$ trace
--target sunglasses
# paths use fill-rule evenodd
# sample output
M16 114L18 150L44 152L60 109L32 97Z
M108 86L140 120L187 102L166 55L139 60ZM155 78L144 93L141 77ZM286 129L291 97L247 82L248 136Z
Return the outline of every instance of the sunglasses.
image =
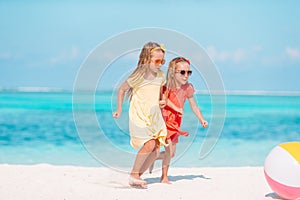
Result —
M165 63L165 59L159 59L152 61L155 65L161 65L159 64L164 65Z
M186 75L191 76L192 75L192 71L190 70L180 70L176 71L176 73L180 73L182 75L188 74Z

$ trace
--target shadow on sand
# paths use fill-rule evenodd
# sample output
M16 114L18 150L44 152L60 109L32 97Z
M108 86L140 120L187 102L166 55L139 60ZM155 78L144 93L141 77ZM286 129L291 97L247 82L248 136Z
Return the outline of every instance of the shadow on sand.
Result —
M203 175L179 175L177 176L168 176L169 180L169 181L174 182L181 180L191 180L199 178L204 179L212 179L207 177L206 177ZM116 188L119 189L131 189L134 187L129 186L129 184L122 182L122 183L118 181L110 181L108 185L110 187ZM155 177L153 178L146 178L143 180L147 181L148 186L149 184L160 183L160 177ZM139 187L138 189L140 189Z
M206 177L203 175L179 175L177 176L168 176L169 180L169 181L174 182L181 180L192 180L197 178L206 179L211 179L211 178ZM159 183L160 181L160 177L157 177L153 178L146 178L145 181L147 181L148 184Z
M277 200L285 200L279 196L275 193L268 193L270 194L266 194L265 197L270 197Z

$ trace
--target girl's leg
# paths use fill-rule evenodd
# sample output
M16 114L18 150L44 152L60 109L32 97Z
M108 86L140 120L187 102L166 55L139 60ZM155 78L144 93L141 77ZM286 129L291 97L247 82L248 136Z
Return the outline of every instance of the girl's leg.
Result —
M147 141L144 145L139 151L136 156L136 158L131 172L130 175L133 179L142 180L140 177L141 169L143 165L147 159L156 147L156 142L153 138L152 140ZM145 181L144 183L146 183Z
M149 173L151 174L153 170L154 166L156 160L163 160L163 159L165 155L165 151L160 152L159 149L161 148L158 148L157 151L158 151L156 155L157 155L153 162L150 164L149 169Z
M162 183L166 183L170 184L169 180L168 179L168 171L170 163L171 158L174 157L175 153L174 150L176 150L176 143L173 143L170 138L167 142L168 142L169 146L167 147L165 147L165 152L164 157L162 163L162 172L161 181Z
M141 168L140 172L140 176L152 165L159 155L160 144L158 140L156 140L156 146L147 158Z

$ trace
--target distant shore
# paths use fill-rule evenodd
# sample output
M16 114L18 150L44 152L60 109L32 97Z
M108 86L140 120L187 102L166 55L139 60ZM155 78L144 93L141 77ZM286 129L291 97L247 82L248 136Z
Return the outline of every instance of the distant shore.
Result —
M216 91L200 90L196 90L196 94L212 94L219 95L217 94L228 95L261 95L280 96L300 96L300 91L275 91L255 90L234 90ZM9 88L1 87L0 85L0 92L34 92L38 93L39 92L43 93L44 92L61 92L72 93L73 89L54 88L48 87L23 87ZM111 93L114 91L110 89L106 90L96 90L96 94L97 93ZM92 92L94 93L95 91L87 90L83 90L81 91L76 91L79 92Z

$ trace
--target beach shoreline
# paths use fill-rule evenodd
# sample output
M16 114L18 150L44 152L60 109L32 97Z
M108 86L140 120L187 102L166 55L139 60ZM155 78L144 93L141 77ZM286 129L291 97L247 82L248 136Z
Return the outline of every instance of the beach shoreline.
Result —
M159 183L161 170L156 170L152 174L146 173L142 176L148 183L148 189L139 189L131 188L128 184L128 174L119 172L108 168L100 167L60 166L47 164L27 165L20 165L0 164L0 194L3 199L41 199L45 200L62 199L111 199L116 200L131 199L131 200L143 198L143 200L162 199L197 199L214 200L218 199L243 200L278 199L268 185L264 177L263 171L263 167L218 167L184 168L170 168L169 178L172 183L171 185Z

